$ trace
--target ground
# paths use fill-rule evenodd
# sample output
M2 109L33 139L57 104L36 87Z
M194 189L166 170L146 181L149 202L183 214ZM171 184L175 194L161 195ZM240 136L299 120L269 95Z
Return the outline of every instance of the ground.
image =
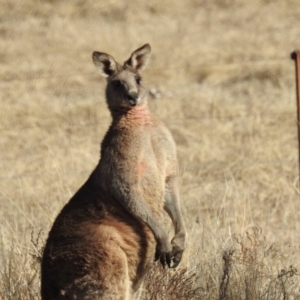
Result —
M300 218L297 124L294 66L289 54L299 46L300 27L298 26L300 7L297 0L275 1L262 0L248 1L237 0L135 1L128 2L119 0L98 1L19 0L11 2L2 0L0 4L0 145L0 299L39 299L38 265L33 259L43 244L54 219L62 207L86 179L99 160L101 142L110 122L110 116L105 104L104 93L105 80L98 75L92 63L91 55L94 50L110 53L120 62L126 61L132 51L148 42L153 49L151 60L143 75L143 82L149 89L149 100L152 111L168 125L177 143L179 160L181 202L189 237L188 247L181 267L198 275L196 285L201 288L201 299L221 299L226 272L226 260L221 257L229 257L231 278L226 292L228 299L268 299L265 291L272 285L286 284L286 288L277 292L284 296L300 297L299 280L295 269L300 263ZM282 274L282 269L286 272L293 270L293 282L287 282L290 273ZM230 284L239 276L245 284ZM257 293L246 296L249 286ZM40 232L40 245L36 242Z

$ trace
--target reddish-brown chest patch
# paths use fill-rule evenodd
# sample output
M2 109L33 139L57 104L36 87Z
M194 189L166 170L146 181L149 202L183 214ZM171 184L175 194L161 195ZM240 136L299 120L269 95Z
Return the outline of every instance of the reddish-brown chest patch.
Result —
M137 164L136 171L139 178L140 178L145 171L146 170L146 166L144 162L140 161L142 162L138 162Z
M147 107L143 106L138 106L129 110L126 115L126 119L134 122L137 123L145 125L148 124L152 124L152 121L150 113Z

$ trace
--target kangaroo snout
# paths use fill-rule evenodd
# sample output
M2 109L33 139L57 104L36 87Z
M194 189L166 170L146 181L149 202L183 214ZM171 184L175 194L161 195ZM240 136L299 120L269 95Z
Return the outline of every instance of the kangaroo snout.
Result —
M131 106L136 106L138 103L139 96L137 92L133 91L129 92L127 97L128 101Z

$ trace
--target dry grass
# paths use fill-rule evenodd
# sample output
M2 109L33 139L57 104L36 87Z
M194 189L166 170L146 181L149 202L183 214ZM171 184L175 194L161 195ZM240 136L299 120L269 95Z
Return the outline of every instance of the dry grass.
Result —
M296 269L300 262L300 213L298 188L296 112L293 62L289 60L289 53L299 46L300 29L297 25L300 12L298 1L239 0L137 1L129 2L116 0L100 1L17 0L0 2L0 97L1 101L0 206L0 299L39 299L39 279L37 258L53 220L63 205L85 180L99 159L99 144L108 126L110 119L104 101L104 82L95 72L91 59L92 50L105 51L112 54L119 60L125 60L131 51L149 41L153 49L152 62L144 73L145 83L156 90L150 100L153 111L168 124L177 142L180 164L182 204L189 234L189 244L180 270L174 271L154 269L148 275L144 291L144 299L292 299L300 299L300 282ZM32 244L31 231L34 235Z

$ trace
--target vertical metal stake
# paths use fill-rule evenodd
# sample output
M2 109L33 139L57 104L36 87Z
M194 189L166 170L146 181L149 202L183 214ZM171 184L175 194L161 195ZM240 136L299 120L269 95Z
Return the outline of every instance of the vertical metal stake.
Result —
M298 134L298 172L299 178L298 185L299 183L298 189L300 189L300 51L297 50L292 53L291 52L291 57L294 61L295 60L296 85L297 101L297 116Z

